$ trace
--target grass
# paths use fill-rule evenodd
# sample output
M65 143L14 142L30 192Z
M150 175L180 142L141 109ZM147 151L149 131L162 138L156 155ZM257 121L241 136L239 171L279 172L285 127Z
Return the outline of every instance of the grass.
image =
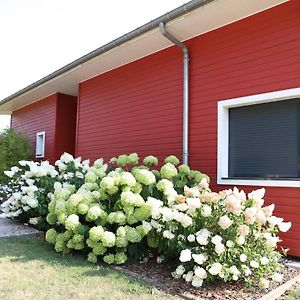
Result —
M166 295L150 286L134 280L122 274L103 266L96 266L86 262L83 257L75 255L64 255L56 253L51 246L42 240L21 238L0 239L0 299L11 300L42 300L46 299L57 300L65 300L72 299L81 300L120 299L124 300L131 299L175 299L174 297Z

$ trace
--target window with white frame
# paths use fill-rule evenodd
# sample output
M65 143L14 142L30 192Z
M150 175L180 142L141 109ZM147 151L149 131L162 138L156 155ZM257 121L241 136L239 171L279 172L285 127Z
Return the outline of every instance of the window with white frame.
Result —
M300 88L292 89L256 95L220 101L218 107L218 184L243 185L286 186L291 186L300 187Z
M38 132L36 135L36 158L44 158L45 146L45 132Z

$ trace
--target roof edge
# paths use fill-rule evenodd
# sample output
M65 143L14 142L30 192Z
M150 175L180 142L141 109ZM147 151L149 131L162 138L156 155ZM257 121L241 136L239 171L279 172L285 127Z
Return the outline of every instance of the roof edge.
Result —
M94 50L59 69L55 71L35 82L7 97L0 101L0 106L18 97L59 76L79 66L84 63L129 41L148 32L149 31L158 27L161 22L165 23L173 20L195 9L205 5L216 0L193 0L178 7L143 25L135 29Z

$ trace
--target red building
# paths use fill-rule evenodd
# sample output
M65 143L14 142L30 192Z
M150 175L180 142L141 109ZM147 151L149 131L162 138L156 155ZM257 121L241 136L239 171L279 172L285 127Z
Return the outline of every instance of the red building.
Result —
M300 3L296 0L252 0L194 0L103 46L0 102L0 113L12 114L12 127L29 134L35 144L38 140L37 154L41 154L40 143L45 142L45 151L38 158L54 160L64 151L72 152L75 146L75 156L94 159L100 156L107 158L124 153L137 152L141 156L151 154L160 157L172 154L182 157L183 141L191 167L206 173L210 176L214 191L237 186L247 192L261 186L266 187L266 203L276 203L276 213L293 223L292 229L284 235L284 246L290 248L290 254L300 256L300 145L299 141L300 115L299 101L300 97ZM183 53L180 48L164 36L158 27L161 22L165 23L168 32L184 43L189 53L188 115L183 112L183 97L187 101L187 94L183 92L184 74L182 64ZM77 98L77 114L74 108ZM76 122L76 140L74 137Z

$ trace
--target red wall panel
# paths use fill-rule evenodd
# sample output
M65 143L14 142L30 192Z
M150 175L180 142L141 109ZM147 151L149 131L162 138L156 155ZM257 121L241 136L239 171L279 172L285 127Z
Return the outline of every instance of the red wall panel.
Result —
M163 51L153 56L149 56L143 59L99 76L80 84L77 141L77 154L93 160L102 155L106 159L124 153L138 152L141 157L149 154L161 156L171 154L180 155L181 151L182 129L182 66L181 51L176 48L172 48L167 51Z
M12 126L16 131L24 133L31 140L35 156L36 137L36 133L39 132L45 131L46 136L45 151L45 158L52 162L55 160L54 150L55 142L55 128L56 116L57 96L58 95L54 94L40 101L34 103L18 110L13 112L12 117Z
M190 166L206 173L211 177L213 190L222 190L231 186L220 186L216 185L217 159L217 103L221 100L291 88L300 87L300 2L293 0L276 7L200 36L196 37L185 42L190 50L191 59L190 64ZM84 82L80 86L80 105L78 109L77 154L87 158L95 159L100 156L107 158L123 153L138 152L141 156L152 154L160 157L170 154L181 155L182 135L182 54L178 48L172 47L159 52ZM291 249L290 254L300 256L300 188L275 188L267 187L266 202L276 203L276 214L294 222L290 232L282 235L284 241L283 245ZM248 192L256 187L239 187Z
M57 96L56 124L55 133L55 157L58 158L65 152L67 152L73 155L75 154L75 148L76 126L77 104L77 97L72 96L58 93Z
M77 97L57 93L32 104L13 112L11 121L11 125L16 131L21 132L28 136L32 143L33 148L35 151L36 141L36 133L45 131L46 135L45 154L44 160L48 160L53 163L58 159L63 152L68 152L74 155L75 141L76 121Z

